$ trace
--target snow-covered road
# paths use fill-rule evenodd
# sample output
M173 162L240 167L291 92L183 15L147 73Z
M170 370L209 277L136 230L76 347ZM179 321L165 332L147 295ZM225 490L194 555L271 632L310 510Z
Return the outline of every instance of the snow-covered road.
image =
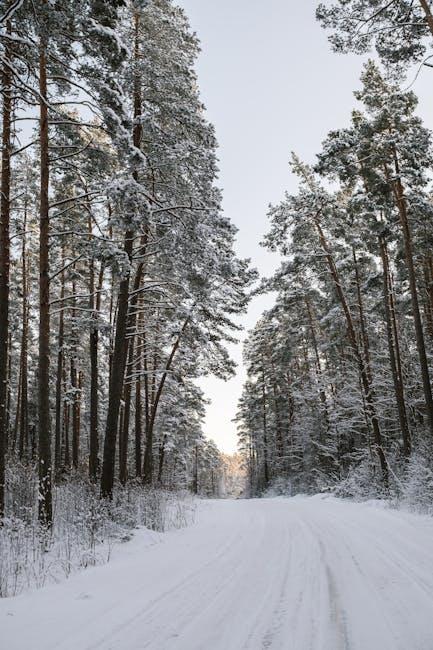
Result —
M132 542L123 545L110 564L85 571L66 582L17 598L0 601L0 650L259 650L263 649L312 650L433 650L433 520L387 509L317 497L292 499L232 500L204 502L195 526L166 534L149 546L149 533L139 531Z

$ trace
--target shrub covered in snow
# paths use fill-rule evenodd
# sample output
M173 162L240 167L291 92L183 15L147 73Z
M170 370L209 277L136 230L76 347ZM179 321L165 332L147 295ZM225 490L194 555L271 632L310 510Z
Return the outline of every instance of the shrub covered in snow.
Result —
M352 498L356 500L365 500L379 498L385 495L383 486L377 465L370 456L365 456L358 464L351 466L345 478L335 485L334 492L336 496Z
M78 475L72 476L68 482L57 485L54 490L54 525L52 531L42 530L37 517L37 482L35 472L27 467L16 465L7 474L7 514L0 532L0 597L13 596L27 589L40 587L47 583L61 580L80 569L109 561L114 543L130 540L132 530L138 526L161 532L188 525L195 517L195 499L188 493L171 492L153 488L145 489L139 482L130 482L126 488L118 488L112 501L104 501L99 498L99 489Z
M290 479L283 477L278 477L272 481L267 488L261 495L265 497L284 496L288 496L289 497L293 495L293 488Z
M433 515L433 479L432 460L431 455L427 448L422 446L413 454L407 464L402 490L402 503L407 507L415 511Z

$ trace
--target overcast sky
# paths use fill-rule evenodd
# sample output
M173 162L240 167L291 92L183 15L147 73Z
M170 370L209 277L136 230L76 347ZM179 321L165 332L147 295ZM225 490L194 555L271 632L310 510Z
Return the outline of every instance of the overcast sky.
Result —
M332 54L326 34L315 21L316 0L177 0L189 17L192 28L201 40L202 50L197 69L202 98L207 108L209 120L215 125L219 143L220 175L219 185L224 189L224 210L239 229L237 251L243 257L249 257L262 275L270 275L278 263L277 255L268 253L258 245L267 228L267 204L278 202L285 190L293 191L297 186L290 174L288 162L292 149L308 162L312 161L328 131L348 124L351 110L356 104L352 92L359 87L359 78L363 62L360 57ZM232 355L239 365L237 376L227 383L214 379L201 380L201 385L212 402L208 409L204 432L225 452L235 452L237 444L235 426L232 421L245 377L242 361L242 344L231 347ZM433 96L429 88L433 83L433 71L426 69L419 77L413 88L420 96L420 112L429 126L433 126ZM240 320L246 330L252 328L262 312L273 303L270 296L253 300L247 315Z

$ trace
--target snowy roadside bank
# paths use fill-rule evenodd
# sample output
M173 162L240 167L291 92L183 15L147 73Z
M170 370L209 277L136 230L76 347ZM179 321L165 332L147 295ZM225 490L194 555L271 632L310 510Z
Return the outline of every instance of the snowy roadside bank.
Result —
M24 498L23 503L15 502L10 508L11 514L5 518L4 524L0 529L0 598L15 596L29 590L38 589L48 584L62 582L76 572L109 562L119 546L139 534L142 546L147 546L157 542L164 531L181 528L194 522L196 505L195 499L188 492L170 492L156 489L148 490L137 484L118 490L112 502L100 501L97 487L81 479L54 487L55 523L51 534L44 533L38 524L36 499ZM36 483L27 487L30 493L36 489Z

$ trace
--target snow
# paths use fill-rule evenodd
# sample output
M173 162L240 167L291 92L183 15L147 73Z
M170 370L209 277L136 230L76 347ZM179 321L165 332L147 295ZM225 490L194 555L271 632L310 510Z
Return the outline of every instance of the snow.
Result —
M226 500L202 502L197 522L189 528L149 537L149 531L138 530L133 540L119 547L110 565L89 569L58 585L52 585L32 593L0 601L0 647L9 650L96 650L257 650L262 649L311 650L433 650L433 519L378 506L375 502L358 504L322 496L250 500Z

